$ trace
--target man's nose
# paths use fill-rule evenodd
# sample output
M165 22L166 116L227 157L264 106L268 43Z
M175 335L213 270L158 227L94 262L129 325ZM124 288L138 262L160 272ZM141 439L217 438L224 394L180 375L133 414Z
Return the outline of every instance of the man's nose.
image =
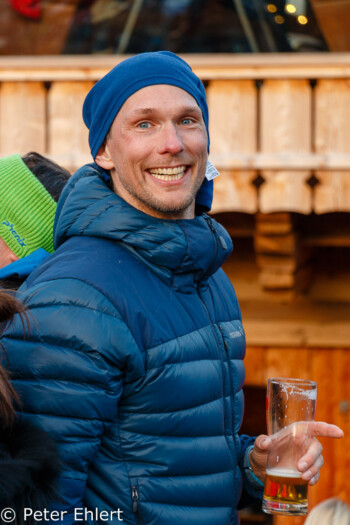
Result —
M177 154L184 150L184 145L181 136L180 131L175 124L168 124L162 127L161 133L161 137L159 137L158 152L162 154L166 153Z

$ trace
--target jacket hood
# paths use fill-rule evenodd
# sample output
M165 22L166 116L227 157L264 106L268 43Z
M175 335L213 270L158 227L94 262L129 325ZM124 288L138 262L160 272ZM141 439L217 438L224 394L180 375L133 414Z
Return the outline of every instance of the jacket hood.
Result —
M208 277L220 268L222 264L232 251L232 242L226 230L207 215L203 214L189 220L168 220L155 218L140 211L130 205L113 192L109 185L109 177L103 169L92 163L81 168L72 177L64 189L58 203L54 229L54 244L55 250L70 238L77 236L99 237L123 243L124 247L132 252L162 278L168 280L185 280L187 275L192 284Z

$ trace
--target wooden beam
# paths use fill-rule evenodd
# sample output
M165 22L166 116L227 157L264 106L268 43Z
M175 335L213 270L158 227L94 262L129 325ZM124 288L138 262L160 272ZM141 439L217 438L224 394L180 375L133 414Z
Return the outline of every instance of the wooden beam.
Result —
M303 245L313 247L332 247L330 246L337 247L350 247L350 231L349 233L340 234L336 234L338 233L318 235L319 234L308 235L303 238Z
M215 166L220 170L267 170L271 171L288 170L297 171L311 170L324 171L329 170L346 171L350 171L350 154L344 153L308 153L297 151L266 153L242 153L239 151L230 151L228 150L224 153L219 154L211 153L210 159ZM346 147L343 151L347 151Z
M257 254L270 254L295 256L297 249L297 245L299 241L299 237L295 233L291 232L283 235L271 235L256 233L254 240L255 248Z
M219 79L264 79L268 78L283 79L350 78L350 53L262 53L250 55L246 54L185 54L181 55L191 66L199 77L204 80ZM60 55L56 56L0 56L0 81L46 80L98 80L112 68L130 55L111 55L107 56L79 55L73 56Z
M279 320L273 319L267 320L251 319L245 318L243 323L246 334L247 344L253 346L273 346L296 347L343 348L350 348L350 323L346 321L321 322L306 320Z
M304 248L304 242L301 248L298 257L287 255L269 254L271 255L259 254L256 255L256 261L259 268L267 272L279 273L284 274L293 273L302 266L304 266L311 258L314 252L308 248Z
M293 221L292 217L290 213L278 213L268 214L258 213L256 217L256 232L263 235L283 235L292 232L293 228Z
M283 266L278 268L264 268L259 275L259 284L268 290L274 290L295 289L299 291L303 291L307 290L310 284L312 276L312 265L308 265L301 268L297 268L291 271L288 267ZM295 266L298 264L296 261Z

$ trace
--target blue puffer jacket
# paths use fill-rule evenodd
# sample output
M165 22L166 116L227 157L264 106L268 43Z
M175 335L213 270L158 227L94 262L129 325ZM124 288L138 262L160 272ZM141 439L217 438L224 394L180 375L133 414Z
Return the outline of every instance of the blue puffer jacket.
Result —
M240 503L261 495L243 474L243 457L253 438L238 435L243 413L243 396L245 340L238 303L231 284L220 267L232 250L231 240L223 228L205 214L190 220L160 220L144 214L127 204L110 190L96 166L90 165L77 172L64 191L58 206L55 228L56 252L28 278L24 298L33 318L31 329L23 341L21 323L17 320L3 338L10 364L14 384L24 403L25 416L41 425L55 437L65 465L60 506L66 523L82 519L82 510L74 515L73 507L111 511L121 510L124 523L150 525L226 525L236 522L236 510ZM87 514L87 521L98 521L98 515ZM118 517L115 512L108 521L118 523Z

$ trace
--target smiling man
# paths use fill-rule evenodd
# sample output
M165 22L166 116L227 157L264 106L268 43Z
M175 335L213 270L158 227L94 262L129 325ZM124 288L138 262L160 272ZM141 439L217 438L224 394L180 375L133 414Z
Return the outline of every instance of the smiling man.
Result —
M201 110L194 98L188 93L179 87L167 85L153 85L144 88L129 97L123 105L113 123L106 139L96 157L97 164L110 171L115 192L127 202L146 213L160 218L177 219L194 217L194 207L196 195L203 182L206 170L208 142L206 128Z
M65 524L76 520L76 510L86 508L90 521L153 525L226 525L238 523L237 508L261 498L267 451L272 444L266 436L256 438L238 435L243 413L243 396L245 340L238 303L231 283L220 268L233 249L228 233L206 214L212 201L212 184L207 175L207 159L209 147L208 112L204 87L185 61L170 52L144 53L123 61L94 86L84 102L83 115L89 130L89 142L95 163L82 167L70 180L59 201L54 230L55 255L30 276L22 295L35 321L23 346L21 322L15 322L4 338L15 387L20 394L27 416L45 427L57 440L63 464L60 508ZM322 460L320 443L315 439L300 464L301 475L312 484L318 480ZM325 423L315 425L314 434L341 437L342 431Z

